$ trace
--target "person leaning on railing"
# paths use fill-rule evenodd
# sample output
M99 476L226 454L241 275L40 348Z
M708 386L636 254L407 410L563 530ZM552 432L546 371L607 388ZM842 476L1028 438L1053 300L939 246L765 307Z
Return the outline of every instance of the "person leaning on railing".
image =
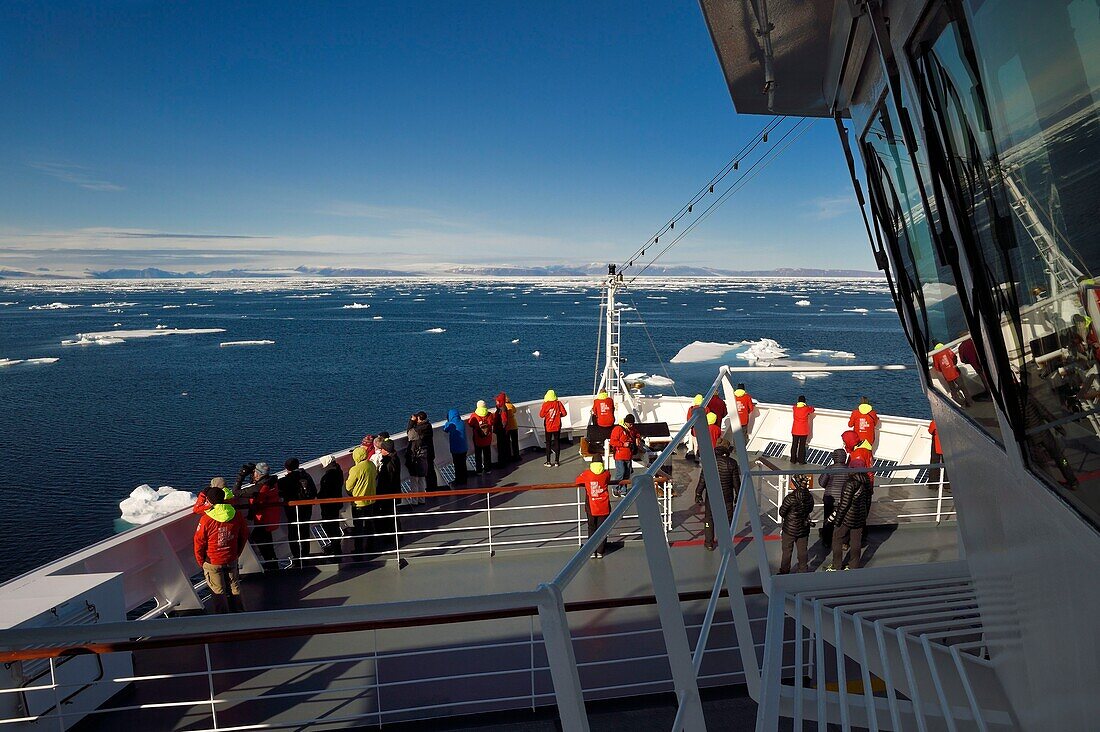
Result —
M279 524L281 511L278 491L275 478L269 474L269 468L266 462L258 462L253 472L254 489L249 499L249 517L253 521L252 540L260 552L266 570L269 565L275 565L277 561L272 533Z
M797 549L797 572L808 572L808 554L807 547L811 524L810 516L814 507L814 499L810 491L812 481L808 474L793 475L790 482L792 488L784 497L778 512L782 519L781 536L781 562L778 574L789 574L793 550Z
M222 488L210 487L205 494L211 506L200 518L193 540L194 556L203 573L212 595L212 609L215 613L240 612L244 610L240 592L238 559L248 540L249 530L243 515L237 512L226 500L225 492Z
M349 496L364 499L354 501L352 511L354 530L354 553L358 556L373 548L375 542L373 536L368 536L368 530L371 526L371 505L374 501L369 498L377 494L377 469L374 464L368 457L366 449L361 446L354 448L352 455L354 464L349 471L345 487Z
M343 471L332 455L326 455L319 460L324 469L319 482L318 497L323 499L342 498L345 479ZM320 510L323 531L329 537L330 543L325 549L325 553L335 556L340 553L340 515L343 503L321 503Z

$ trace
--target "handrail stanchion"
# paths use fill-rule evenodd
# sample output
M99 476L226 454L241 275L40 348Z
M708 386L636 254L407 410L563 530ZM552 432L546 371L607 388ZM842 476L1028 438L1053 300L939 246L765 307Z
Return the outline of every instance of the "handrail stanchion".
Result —
M400 534L399 520L396 500L393 503L393 516L395 532L395 546L396 556L399 569L401 565Z
M577 524L578 546L583 546L584 542L582 512L582 503L587 501L586 494L583 490L577 493Z
M493 556L493 544L491 514L491 493L486 493L487 504L486 508L487 526L489 550L490 556Z
M538 612L562 728L568 732L588 732L589 726L574 648L560 588L552 582L539 585Z
M50 686L54 701L54 709L60 732L65 732L66 728L64 717L62 713L62 703L58 686L56 674L56 664L54 658L48 658L50 675Z
M944 471L940 469L938 479L938 493L937 497L936 520L937 527L941 522L941 516L943 499L944 483Z
M530 700L532 713L536 710L536 686L535 663L534 619L534 615L528 616L529 622L529 638L530 660L530 685L531 691Z
M203 644L204 650L210 702L213 729L219 729L216 706L212 666L209 644Z
M677 589L668 546L657 501L652 473L656 468L652 465L648 471L633 478L631 491L636 497L635 501L641 529L669 663L679 704L678 720L682 718L683 730L702 730L706 729L685 623ZM679 732L679 728L674 727L674 732Z

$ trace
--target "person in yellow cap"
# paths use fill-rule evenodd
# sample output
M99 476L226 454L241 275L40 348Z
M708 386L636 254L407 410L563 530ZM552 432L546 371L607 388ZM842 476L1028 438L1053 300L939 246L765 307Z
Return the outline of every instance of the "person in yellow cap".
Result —
M692 428L685 442L687 450L685 457L689 460L693 460L698 462L698 443L695 428ZM691 421L696 410L702 407L704 399L703 394L696 394L692 401L692 405L687 409L686 421Z
M792 436L791 459L792 464L805 464L810 430L810 419L814 412L814 408L806 403L805 395L799 395L796 403L792 408Z
M852 411L848 424L854 430L859 441L866 441L873 444L875 440L875 432L880 419L865 395L856 409Z
M586 508L589 537L593 534L606 519L610 512L610 500L608 490L610 476L602 462L593 461L587 469L577 476L575 484L582 487L586 493ZM598 559L604 556L607 541L606 537L597 546L592 556Z
M933 370L939 372L945 381L949 392L953 399L964 407L969 407L972 403L957 365L958 360L954 350L941 343L937 343L931 357Z
M631 479L634 453L641 448L641 438L635 426L635 418L633 414L627 414L613 429L609 438L609 443L615 463L615 472L612 479L615 484L611 490L616 497L622 496L629 487L621 485L621 481Z
M736 412L746 439L748 438L750 417L756 408L756 402L747 391L744 383L738 383L734 392Z
M722 436L722 427L719 421L718 415L712 412L707 413L708 432L712 446L717 445L718 441Z
M606 391L600 391L596 396L593 403L592 415L597 426L604 428L610 428L614 426L615 422L615 408L614 401Z
M491 448L493 436L493 421L484 400L479 400L476 405L475 410L467 420L467 424L471 427L474 445L475 467L474 474L481 474L491 469Z
M546 454L545 467L560 466L560 434L562 427L562 420L567 414L565 406L557 397L555 390L549 389L545 394L539 416L544 419L544 437ZM553 462L550 461L553 454Z

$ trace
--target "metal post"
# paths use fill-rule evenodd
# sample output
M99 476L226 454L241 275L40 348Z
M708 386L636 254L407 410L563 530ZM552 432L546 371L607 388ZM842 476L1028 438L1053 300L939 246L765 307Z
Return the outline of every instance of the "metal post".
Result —
M944 482L944 475L945 471L941 468L939 471L938 482L938 490L936 514L936 523L938 526L941 522L941 515L943 498Z
M487 510L486 508L489 550L490 556L493 556L492 534L491 513L491 493L486 492L487 504Z
M530 700L531 704L531 711L534 712L536 708L536 688L535 665L535 652L534 629L534 616L530 614L529 619L530 676L531 694Z
M378 630L372 630L373 646L374 675L375 687L375 702L377 711L378 723L378 727L382 728L383 713L381 701L380 664L378 649Z
M672 566L668 543L663 528L652 476L643 474L633 478L631 491L637 496L636 504L660 619L668 658L676 691L683 716L684 730L706 730L687 633Z
M49 665L51 689L54 700L54 706L59 729L63 732L65 731L65 725L61 707L61 699L57 684L55 658L48 658Z
M578 546L583 546L585 539L583 532L582 507L582 503L586 501L586 493L579 491L577 493L577 520L578 542Z
M588 732L589 726L578 669L561 591L556 584L540 584L539 590L542 595L538 604L540 623L555 693L560 721L564 732Z
M400 542L400 533L397 506L397 502L393 501L393 515L395 531L395 547L397 560L399 570L401 567Z
M212 663L210 653L209 644L204 644L204 649L208 682L213 729L215 730L219 729L216 710L214 686L212 670Z

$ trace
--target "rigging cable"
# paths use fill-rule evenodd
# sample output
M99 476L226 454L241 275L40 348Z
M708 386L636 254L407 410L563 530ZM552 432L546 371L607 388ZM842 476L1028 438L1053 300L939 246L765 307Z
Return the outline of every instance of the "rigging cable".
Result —
M679 395L675 385L675 381L671 378L665 362L658 350L650 333L645 319L642 315L632 295L628 291L624 294L629 298L631 305L638 314L639 320L660 366L665 377L670 382L674 395L678 397Z
M602 333L604 321L604 315L606 307L606 290L601 293L599 313L599 317L594 376L593 383L593 394L595 394L598 386L601 365L600 361L600 357L602 349L602 342L603 338Z
M813 126L817 120L810 120L808 125L803 126L807 118L801 118L784 133L777 141L777 145L786 141L782 147L773 148L757 159L755 163L747 170L701 214L669 243L664 247L636 274L630 279L631 284L674 246L710 215L735 193L741 190L750 180L767 167ZM793 138L786 142L788 137L801 126L801 131Z
M776 115L771 118L749 143L748 142L705 184L678 210L675 215L631 255L622 262L619 266L621 270L633 265L634 260L644 255L647 248L658 245L660 236L667 231L673 231L676 223L688 213L707 195L714 192L714 187L732 172L739 169L740 162L746 157L760 144L768 142L768 135L786 118Z

